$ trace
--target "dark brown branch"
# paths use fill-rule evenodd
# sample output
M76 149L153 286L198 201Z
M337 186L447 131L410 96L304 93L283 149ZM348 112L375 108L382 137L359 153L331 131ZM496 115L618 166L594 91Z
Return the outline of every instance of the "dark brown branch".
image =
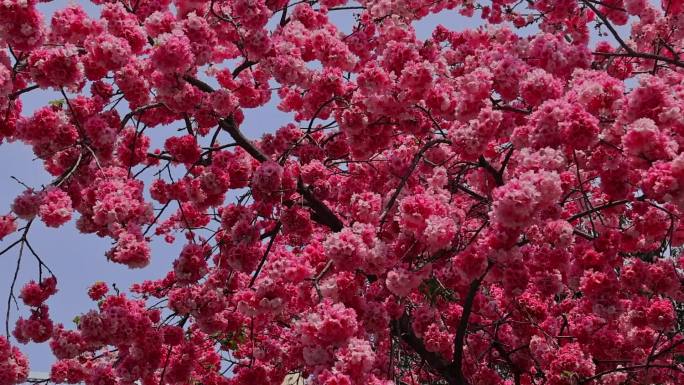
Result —
M65 181L73 175L80 165L83 158L83 153L79 152L78 158L72 166L71 168L70 168L56 179L52 182L52 185L58 187L62 185Z
M605 15L604 15L589 1L583 0L582 2L594 12L597 16L609 30L613 36L620 45L622 47L630 54L635 53L631 47L629 47L612 25L607 19Z
M328 11L350 10L363 10L368 9L364 6L339 6L341 7L337 7L329 8Z
M215 91L214 90L211 86L204 82L191 76L187 75L186 74L183 78L183 79L192 85L203 91L207 93L212 93Z
M501 170L497 170L481 155L478 160L479 162L479 166L482 167L490 173L494 179L496 186L503 186L504 183L503 178L503 167Z
M202 165L206 166L211 164L211 157L214 152L220 151L227 148L233 147L237 145L236 143L231 143L213 147L207 148L203 148L204 150L200 155L200 159L195 163L198 165ZM159 154L150 152L145 155L148 157L171 162L177 162L177 159L170 155L165 153L161 153ZM208 159L202 159L207 155Z
M297 187L298 191L304 198L313 211L312 215L312 219L328 227L335 232L341 231L344 226L341 220L324 203L314 196L312 192L299 179ZM218 123L221 128L229 133L238 146L242 148L254 158L260 162L264 162L271 159L243 135L232 117L219 119ZM214 89L206 83L190 76L185 76L184 79L191 84L203 91L209 93L214 92Z
M31 245L27 237L24 242L31 253L37 261L39 265L39 271L43 272L42 271L43 266L52 276L56 276L53 272L49 267L36 252Z
M282 10L282 12L279 24L282 27L284 27L287 23L289 19L287 16L288 6L289 6L289 2L290 1L286 2Z
M334 96L333 97L329 99L320 105L315 112L313 116L310 120L307 129L307 133L308 135L311 131L314 122L322 110L327 106L334 102L337 98L338 97Z
M122 121L121 125L121 129L125 128L125 127L129 120L133 118L133 116L134 116L147 110L164 106L163 103L155 103L151 104L139 107L125 115Z
M235 78L244 70L249 68L254 65L258 63L253 61L247 60L246 60L234 69L232 73L232 77Z
M270 240L268 244L264 254L251 280L250 279L249 287L251 288L254 284L267 259L271 249L278 234L282 226L282 224L279 220L276 225Z
M514 149L513 145L511 144L508 152L505 156L500 168L499 173L502 176L509 161L512 156Z
M20 246L20 250L19 255L17 259L16 267L14 271L13 278L10 287L10 292L7 299L7 305L5 321L5 329L6 337L9 341L10 336L9 327L9 318L10 316L12 299L14 299L16 305L16 299L14 294L14 290L16 283L21 264L23 254L23 250L24 242L22 242Z
M402 178L399 184L390 198L382 212L380 222L380 228L384 224L399 195L405 186L408 180L422 158L425 152L432 147L439 144L449 144L450 141L443 139L435 139L425 143L423 147L417 152L406 174Z
M466 385L468 383L463 374L462 366L463 362L463 354L465 339L469 322L469 318L473 307L475 297L479 291L480 285L492 264L489 264L482 276L472 282L464 302L461 318L459 322L454 340L454 359L450 367L452 367L459 385Z
M314 212L311 216L313 220L330 228L334 232L338 232L342 230L344 226L342 222L326 205L313 195L313 194L303 183L300 178L298 181L298 192L302 195Z
M174 162L176 161L174 157L170 155L162 154L151 153L147 153L147 157L153 158L161 160L165 160L167 161Z
M159 211L159 212L155 217L153 221L147 227L143 233L143 236L145 236L153 226L155 224L156 224L159 219L168 206L170 205L171 201L169 200Z
M16 305L16 298L14 294L14 290L18 276L20 268L24 250L24 245L26 244L28 237L28 233L33 223L34 219L30 219L24 227L20 239L16 242L12 243L9 247L1 252L3 253L14 247L17 244L19 244L19 253L16 265L10 287L10 289L7 300L7 305L5 321L5 330L7 339L11 338L10 337L9 328L9 320L11 309L11 305L13 298Z
M417 108L423 112L431 121L436 130L440 132L441 134L445 136L444 132L441 126L432 115L429 110L419 105L416 105L416 109Z
M13 100L17 98L24 93L26 93L36 89L40 87L37 85L32 85L20 90L14 92L8 95L9 100Z
M441 376L451 385L459 385L463 384L458 379L449 363L442 358L439 354L427 350L422 340L416 336L412 329L409 317L405 313L400 319L391 321L392 334L398 337L413 349L435 372Z
M272 230L265 232L261 235L260 236L260 240L263 240L267 238L270 238L276 235L280 230L280 226L276 227L275 226Z
M221 128L229 133L236 143L246 151L253 157L259 161L262 162L269 160L269 157L266 155L246 138L240 131L232 117L219 119L218 123ZM206 83L198 79L185 75L184 79L189 83L203 91L209 93L213 93L214 89Z
M54 277L54 274L50 268L44 262L32 247L28 240L28 233L35 219L35 218L28 220L22 231L21 237L2 250L0 252L0 256L11 250L16 246L19 245L19 253L8 297L5 324L7 337L9 340L9 321L11 302L14 298L16 304L16 298L14 294L14 290L24 251L24 246L26 246L37 261L39 265L39 276L42 275L42 268L45 267ZM61 175L53 181L52 181L50 185L58 187L74 174L80 165L83 157L83 153L79 151L79 156L72 166Z
M491 107L495 110L498 110L518 113L522 114L527 115L531 114L531 109L522 109L518 108L508 105L504 104L500 104L500 101L492 98L489 99L492 101L493 106Z
M450 184L452 192L456 192L456 190L459 190L484 203L488 203L489 199L466 187L457 182L456 180L452 180Z
M634 53L622 53L600 52L594 52L593 55L617 57L639 58L660 61L680 67L684 68L684 62L657 55L646 53L632 52Z
M605 15L604 15L589 1L583 0L582 2L593 11L596 15L609 30L618 43L627 53L611 53L595 52L596 55L612 56L619 57L632 57L660 61L677 66L678 67L684 68L684 63L677 58L672 59L667 57L648 53L637 52L626 43L612 25Z
M632 371L636 370L652 368L668 369L677 371L682 372L682 369L677 368L675 364L668 365L656 364L643 364L641 365L637 365L625 367L617 367L613 369L606 370L598 373L593 376L583 379L579 384L584 384L600 378L606 375L616 372Z
M193 131L192 124L190 118L187 113L184 113L183 115L186 128L187 131L190 135L195 136L194 129Z
M595 238L595 237L582 231L577 229L573 229L573 233L576 235L580 236L590 241L594 240Z
M626 9L625 9L621 7L609 4L603 1L591 1L592 3L600 5L604 7L612 9L617 11L626 12Z
M506 362L514 378L514 385L521 385L521 372L517 365L513 362L510 356L512 352L519 349L515 349L512 351L506 351L504 345L500 341L496 340L492 342L492 347L498 351L500 355Z
M68 108L68 110L79 133L79 136L85 141L87 137L78 119L76 112L71 103L63 88L60 88L60 91Z
M0 256L4 254L14 248L15 246L23 241L22 239L18 239L10 244L6 247L0 251Z
M264 162L271 159L246 138L238 128L233 118L231 117L219 119L219 126L230 134L234 141L254 158L260 162Z
M314 276L311 280L313 281L313 285L318 295L319 301L319 302L322 301L323 297L319 286L319 282L323 277L330 269L332 266L333 262L332 260L328 260L328 261L321 271Z
M213 149L217 143L218 137L222 130L220 126L214 133L212 137L211 141L209 145L209 149ZM213 160L213 151L209 153L208 158L210 164Z
M571 222L575 220L599 211L609 208L625 204L629 202L626 198L622 200L614 201L598 206L592 208L582 212L576 214L568 218L567 221Z

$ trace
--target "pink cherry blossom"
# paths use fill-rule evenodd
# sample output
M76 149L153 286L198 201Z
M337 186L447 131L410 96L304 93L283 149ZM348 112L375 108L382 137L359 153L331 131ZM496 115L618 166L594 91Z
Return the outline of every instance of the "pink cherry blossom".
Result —
M29 59L29 64L34 72L33 77L37 84L44 88L53 87L57 88L62 87L76 88L83 76L83 65L79 60L77 49L74 45L68 44L63 47L43 49L33 51Z
M0 216L0 240L16 231L17 227L16 223L16 218L10 215Z
M38 214L46 225L52 227L59 227L71 219L72 215L72 200L66 192L58 188L52 188L47 190L42 199Z
M53 329L53 323L48 314L48 307L45 305L40 305L39 309L32 310L31 318L25 319L20 317L17 321L13 334L17 341L25 344L30 341L38 343L41 343L49 340L52 335Z
M19 270L4 294L18 304L9 308L6 337L0 337L0 385L16 385L28 381L29 361L12 343L47 343L55 359L49 381L93 385L205 385L282 384L286 376L314 385L444 384L449 385L554 385L683 384L684 329L681 324L684 228L684 79L682 55L684 2L677 0L550 1L323 0L307 2L279 0L142 0L131 2L92 0L90 4L43 4L35 0L3 0L0 9L0 150L30 151L39 179L22 175L13 153L4 167L20 186L0 218L1 257ZM71 260L57 257L34 233L72 224L78 231L110 243L101 259L136 270L131 287L124 287L107 271L82 268L91 307L73 309L56 277ZM435 20L456 15L460 22L430 27Z
M29 363L25 356L21 353L19 349L11 345L5 337L6 336L0 336L0 384L5 385L13 385L23 383L28 378L29 370Z
M38 283L31 281L22 288L20 296L25 304L30 306L37 307L41 306L50 296L54 295L57 291L56 285L57 285L56 277L52 276L42 280Z

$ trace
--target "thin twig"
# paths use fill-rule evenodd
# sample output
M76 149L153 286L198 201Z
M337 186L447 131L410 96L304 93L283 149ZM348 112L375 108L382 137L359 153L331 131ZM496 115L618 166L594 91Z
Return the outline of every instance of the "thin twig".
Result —
M282 226L282 222L278 221L275 227L274 232L268 244L264 254L249 284L249 288L252 288L257 278L267 259L271 249L278 234Z
M452 143L445 139L435 139L425 143L425 144L416 154L406 174L401 179L399 184L385 206L381 215L380 224L380 229L383 226L389 213L393 207L399 195L405 186L408 180L420 161L426 151L432 147L439 144L447 144Z

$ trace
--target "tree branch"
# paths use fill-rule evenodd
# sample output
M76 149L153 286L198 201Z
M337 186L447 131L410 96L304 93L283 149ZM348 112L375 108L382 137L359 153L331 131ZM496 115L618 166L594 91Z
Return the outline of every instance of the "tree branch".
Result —
M300 194L302 195L314 212L311 217L317 222L327 226L334 232L338 232L342 230L344 226L342 222L326 205L313 195L313 194L303 183L299 178L297 187Z
M227 118L223 118L218 121L219 126L231 135L231 136L235 142L254 158L260 162L264 162L271 159L258 148L248 139L244 136L237 126L233 118L228 116Z
M488 272L491 266L490 262L482 276L472 282L469 288L468 294L464 301L462 313L461 317L454 340L454 359L450 367L454 370L458 385L467 385L468 383L463 374L462 368L464 343L470 316L474 302L475 297L485 276Z
M489 203L489 199L474 191L462 185L455 180L452 180L450 184L452 192L457 192L455 191L460 190L465 193L469 195L479 201L485 203Z
M663 62L674 65L678 67L684 68L684 63L676 58L672 59L667 57L653 54L638 52L631 48L621 37L606 17L596 7L596 6L589 1L583 0L582 2L593 11L596 15L609 30L618 43L626 52L625 54L615 53L608 53L594 52L598 55L624 57L630 57L654 60Z
M14 92L8 95L8 98L11 100L17 99L18 97L24 93L26 93L36 89L40 87L37 85L32 85L20 90Z
M637 365L625 367L619 367L603 371L596 374L594 376L588 377L579 382L581 384L585 384L611 373L638 370L642 369L655 368L668 369L683 372L682 369L676 367L675 363L670 365L654 364L649 365L647 364L643 364L641 365Z
M598 206L592 207L592 208L582 212L573 215L566 220L569 222L571 222L575 220L599 211L609 208L625 204L630 201L626 199L621 199L623 200L614 201Z
M308 203L313 210L311 217L319 223L329 227L332 231L337 232L341 231L344 226L341 220L321 201L313 195L313 193L306 188L301 180L299 180L297 186L298 191ZM219 119L218 123L220 127L229 133L238 146L242 148L254 158L260 162L264 162L271 159L242 134L231 115L228 117ZM183 77L187 82L205 92L211 93L215 90L207 83L187 75Z
M121 129L125 128L126 125L130 119L137 114L141 113L150 109L156 108L164 106L163 103L155 103L151 104L139 107L125 115L122 121L121 125Z
M503 178L503 167L501 170L497 170L481 155L478 160L478 164L490 173L494 179L496 186L503 186L504 183Z
M448 362L443 359L439 354L427 350L423 342L412 330L409 318L405 312L400 319L391 321L391 326L392 334L398 337L413 349L421 358L425 360L435 372L441 376L451 385L459 385L464 383L459 381Z
M249 284L249 289L253 286L264 264L267 259L271 249L278 234L282 226L282 222L278 221L266 249L264 254Z
M439 144L447 144L452 143L445 139L435 139L425 143L423 147L417 152L406 174L402 179L387 203L381 215L380 224L380 228L385 222L388 215L405 185L426 151L432 147Z
M235 78L244 70L256 64L257 64L257 62L248 60L246 60L233 70L232 74L231 74L233 78Z

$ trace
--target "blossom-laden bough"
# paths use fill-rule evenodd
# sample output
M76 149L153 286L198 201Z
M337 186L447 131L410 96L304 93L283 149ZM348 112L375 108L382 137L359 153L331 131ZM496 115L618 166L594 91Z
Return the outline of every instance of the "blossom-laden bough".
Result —
M26 382L30 365L15 343L47 342L56 358L49 382L95 385L232 384L280 384L287 375L315 385L408 384L501 385L684 384L684 314L680 249L684 239L684 60L684 2L635 0L577 1L346 0L148 0L94 1L99 18L92 18L80 4L65 5L46 20L36 0L7 0L0 2L0 140L27 144L53 179L47 187L28 186L0 219L1 257L17 256L16 271L8 294L5 337L0 337L0 385ZM62 227L73 218L79 231L112 239L107 259L137 269L149 265L152 237L184 244L166 276L135 284L125 293L98 280L89 291L94 307L78 316L75 328L52 322L48 304L58 305L57 279L29 241L31 225L39 219L49 227ZM262 108L275 96L293 120L253 141L243 111ZM426 40L417 38L413 22L447 10L482 19L484 27L459 31L452 25L438 26ZM21 102L40 89L56 91L63 97L27 114ZM17 288L22 257L38 260L38 278ZM31 315L10 326L10 308L21 299ZM335 23L335 14L355 14L353 30L346 34ZM608 41L589 44L592 27ZM151 137L163 139L163 149L152 149ZM627 24L630 32L621 37L619 26Z

